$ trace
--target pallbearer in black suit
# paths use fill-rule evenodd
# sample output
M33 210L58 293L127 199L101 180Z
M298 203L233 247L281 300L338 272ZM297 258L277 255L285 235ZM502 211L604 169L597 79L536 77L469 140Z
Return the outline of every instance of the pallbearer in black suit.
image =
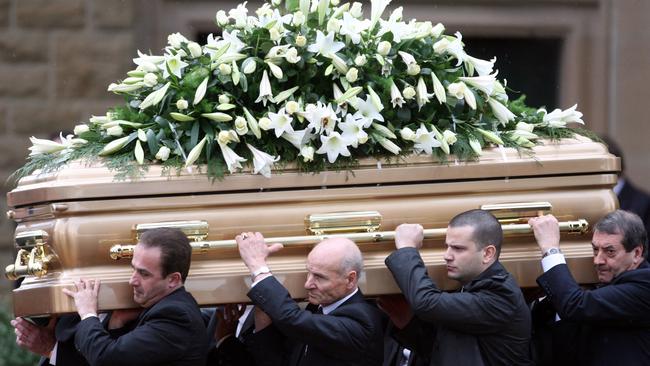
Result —
M306 310L302 310L282 285L275 278L265 263L268 255L282 248L281 244L266 245L260 233L244 233L236 237L242 259L252 273L253 284L248 296L255 305L255 333L249 337L248 345L258 365L361 366L381 366L383 357L383 331L385 324L381 312L373 305L365 301L357 285L363 266L363 259L359 248L349 239L328 239L318 244L310 253L307 259L307 279L305 284L309 304Z
M65 294L73 297L81 320L76 327L74 338L75 346L91 365L205 365L208 348L205 324L196 301L185 289L183 285L189 271L191 256L191 247L186 236L178 229L160 228L144 232L135 248L132 261L133 273L129 282L133 289L133 297L135 302L144 308L137 320L134 329L117 338L113 338L103 326L97 316L97 298L100 285L98 281L82 279L75 283L76 290L64 289Z
M560 235L557 220L551 215L535 218L529 220L542 253L542 266L545 273L536 280L546 294L560 319L554 326L563 330L560 335L566 344L555 341L550 352L552 360L545 360L550 365L650 365L650 265L645 261L647 236L643 223L637 215L626 211L618 210L607 215L594 226L592 245L594 253L594 264L601 286L592 290L583 290L572 277L560 248ZM566 333L571 333L573 338L566 339Z

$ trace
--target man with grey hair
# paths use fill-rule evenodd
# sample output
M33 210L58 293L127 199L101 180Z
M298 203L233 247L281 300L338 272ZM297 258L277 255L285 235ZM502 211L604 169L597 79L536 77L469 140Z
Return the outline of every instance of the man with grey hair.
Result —
M650 365L650 266L645 259L647 252L647 234L642 220L635 214L620 209L608 214L595 225L592 240L593 260L600 286L592 290L585 290L579 286L570 273L560 246L560 234L557 219L550 215L529 219L542 254L543 273L537 280L559 318L551 330L563 329L560 333L553 331L553 349L549 352L553 359L546 361L550 364L611 365ZM569 339L566 334L573 334Z
M383 335L384 323L382 314L375 306L365 301L358 287L358 281L363 268L363 260L360 250L354 242L343 238L326 239L315 246L307 257L307 278L305 283L308 305L303 311L267 267L266 259L272 253L282 249L282 244L267 245L261 233L243 233L236 237L241 257L251 273L253 282L248 296L255 305L255 333L249 338L247 346L254 356L258 365L311 365L349 365L362 366L381 365L383 357Z

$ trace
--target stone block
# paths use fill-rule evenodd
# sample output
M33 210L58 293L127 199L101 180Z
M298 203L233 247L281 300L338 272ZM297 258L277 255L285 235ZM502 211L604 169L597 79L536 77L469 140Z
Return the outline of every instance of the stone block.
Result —
M22 31L20 32L14 32L0 33L0 61L16 63L21 62L42 62L47 60L47 37L45 32L32 32Z
M129 27L133 24L135 1L133 0L122 0L118 1L112 0L95 0L94 5L94 12L93 17L95 25L100 28L124 28Z
M9 5L10 0L0 0L0 27L7 27L9 22L9 9L10 3Z
M104 97L108 95L107 88L109 84L119 79L125 79L127 71L135 67L132 63L132 59L135 53L131 34L113 34L111 35L86 35L60 36L55 38L55 80L57 97L73 98L86 97Z
M73 127L82 120L81 108L73 103L60 102L50 103L33 104L25 103L20 106L14 107L13 114L13 131L18 134L22 134L28 136L33 135L40 138L45 138L52 139L61 132L65 134L72 133Z
M46 66L42 65L0 65L0 97L6 96L13 97L44 97L47 93L47 85L48 79Z
M16 6L16 16L18 27L49 28L80 28L84 26L85 8L85 0L21 0L15 2Z
M27 136L18 136L10 134L5 134L0 137L0 167L1 167L10 173L9 174L21 166L24 162L29 153L28 148L31 145ZM3 185L2 189L7 189L7 187ZM5 178L8 177L8 173Z

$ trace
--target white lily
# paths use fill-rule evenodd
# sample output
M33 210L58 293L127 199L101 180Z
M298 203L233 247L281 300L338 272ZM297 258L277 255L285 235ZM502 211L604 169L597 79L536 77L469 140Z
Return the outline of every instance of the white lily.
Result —
M126 136L112 141L105 145L103 149L97 154L100 156L104 156L112 154L118 151L124 147L128 141L130 136Z
M374 27L381 17L385 9L391 1L392 0L371 0L371 14L370 29L374 28Z
M112 83L108 85L107 91L113 92L116 93L129 93L140 89L145 86L144 82L137 82L139 83L129 84L120 84Z
M462 40L462 36L460 32L456 32L455 34L456 38L452 37L444 38L433 45L434 51L439 54L446 53L450 54L456 58L457 62L456 66L460 66L467 58L468 56L463 48ZM448 38L452 38L451 42Z
M582 112L576 111L577 103L570 108L566 109L567 110L556 109L551 112L544 115L543 120L544 123L551 127L561 128L565 127L567 123L571 123L572 122L577 123L584 124L583 120L581 119L583 115Z
M33 135L30 140L33 146L29 147L30 152L29 156L33 156L41 154L49 154L57 152L65 149L66 147L65 145L51 140L35 138Z
M460 80L470 85L483 92L486 96L490 96L494 93L496 85L496 81L497 71L493 74L474 77L459 77L459 81Z
M225 113L219 112L214 112L210 113L204 113L200 115L202 116L216 122L228 122L232 120L234 118L230 115Z
M399 89L396 85L392 79L391 79L390 83L391 93L391 100L393 108L396 108L397 106L402 107L402 106L405 101Z
M205 136L190 152L187 157L185 164L186 168L192 165L199 157L205 145L207 140L207 136Z
M497 58L495 57L490 60L484 60L476 58L471 56L467 56L466 62L470 63L474 69L475 69L479 76L489 75L492 71Z
M353 44L360 44L362 34L368 29L370 25L370 21L366 19L362 20L358 20L348 12L343 13L343 18L341 26L339 33L344 36L349 36Z
M283 133L281 137L291 143L295 148L300 150L306 143L309 138L308 129L302 129L304 130L299 130L288 132Z
M87 132L91 129L90 128L87 124L79 124L74 127L73 133L78 136L83 133Z
M272 62L266 61L266 63L269 68L276 79L281 79L283 76L283 72L281 68Z
M188 41L186 37L185 37L180 33L176 32L169 35L167 39L168 39L168 44L174 48L177 49L181 48L181 43L187 43Z
M350 145L349 141L344 138L337 132L332 132L328 135L321 135L320 138L322 145L315 153L322 154L327 154L328 160L331 164L335 162L339 155L345 156L347 157L351 155L348 146Z
M431 73L434 91L434 95L435 95L440 104L442 104L446 103L446 92L444 87L433 71Z
M248 109L244 107L243 110L247 120L248 126L258 140L259 139L261 138L261 133L260 128L258 122L254 117L248 110Z
M411 129L407 127L400 129L400 136L403 140L408 141L413 141L415 138L415 132Z
M417 153L425 152L428 155L432 155L434 147L440 147L442 143L435 138L436 136L435 132L428 131L425 125L421 124L419 128L415 131L415 135L413 140L415 144L414 145L414 151Z
M378 141L380 145L390 152L396 155L400 154L401 148L394 143L394 142L389 139L385 137L380 135L376 135L375 138Z
M133 59L133 61L136 65L141 66L146 65L145 67L146 69L150 69L150 65L154 65L155 66L165 61L165 57L163 56L149 55L144 54L140 51L138 50L137 52L139 57ZM150 71L152 70L148 70L146 71Z
M144 164L144 151L142 147L141 142L140 140L136 140L136 144L134 150L134 155L138 164L140 165Z
M253 154L253 161L254 165L253 174L261 174L269 179L271 175L271 169L274 163L278 161L281 158L278 156L274 157L267 153L261 151L255 148L251 145L247 144L248 148Z
M442 136L444 140L448 145L452 145L457 142L457 140L456 133L453 132L449 130L445 130L442 135Z
M476 139L472 137L470 137L469 140L469 144L472 149L478 156L482 155L482 148L480 142Z
M201 101L205 95L207 89L207 85L209 80L209 76L206 76L204 79L197 88L195 92L194 100L193 101L193 105L196 105L201 102Z
M139 106L140 109L143 110L151 106L156 106L166 95L167 91L171 84L171 82L167 82L164 86L157 90L149 94Z
M236 9L231 9L228 14L230 18L235 19L235 27L242 28L246 27L247 23L247 13L248 11L246 7L247 1L238 5Z
M356 98L356 100L353 106L357 110L354 115L355 119L359 119L363 120L364 126L366 128L370 126L374 120L384 122L384 118L381 114L379 108L373 103L371 95L367 95L365 101L360 98Z
M305 107L305 111L298 113L310 122L307 128L317 133L321 133L325 131L329 132L333 131L339 119L331 104L324 104L319 101L317 104L309 104Z
M495 116L500 122L504 126L511 120L515 120L515 114L511 112L508 108L496 100L492 98L488 98L488 102Z
M293 119L290 115L286 113L284 106L277 113L269 112L267 117L272 121L268 129L274 129L276 137L279 138L284 133L293 131L292 123Z
M416 87L416 100L420 110L423 106L429 102L430 95L427 90L426 83L425 83L423 78L419 77L418 83Z
M259 86L260 93L258 97L255 102L257 103L262 102L265 107L268 99L273 102L273 98L272 91L267 71L265 69L263 72L262 79L260 83L260 88Z
M247 161L247 160L238 155L229 147L225 144L218 143L220 150L230 173L234 173L238 169L242 169L241 163Z
M339 123L338 127L341 129L343 139L349 141L350 145L355 148L360 144L364 144L368 139L368 135L364 128L364 120L354 118L354 116L347 114L345 122Z
M466 103L473 109L476 109L476 102L475 97L471 90L467 86L464 82L460 81L455 83L450 84L447 88L450 94L459 99L464 99Z
M300 151L299 155L303 157L303 161L306 162L313 161L313 156L315 152L315 149L311 146L304 146Z
M181 78L182 70L189 65L189 64L181 60L181 54L172 55L166 54L165 57L165 63L159 66L163 71L163 78L167 79L170 75L170 70L177 78Z
M334 42L334 33L330 31L326 37L324 33L319 30L317 32L316 43L308 46L308 51L316 54L320 54L326 57L331 58L333 54L341 50L344 46L343 42Z
M202 47L197 43L195 42L189 42L188 44L188 48L190 52L190 54L192 58L196 58L200 57L203 53Z

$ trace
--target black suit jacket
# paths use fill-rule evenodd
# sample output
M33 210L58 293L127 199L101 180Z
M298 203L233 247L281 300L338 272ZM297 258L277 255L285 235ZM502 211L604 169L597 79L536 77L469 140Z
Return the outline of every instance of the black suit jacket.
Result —
M90 365L204 365L206 360L207 348L206 328L198 306L193 297L181 287L144 311L139 317L135 328L129 332L116 339L112 339L96 317L92 317L85 319L78 324L74 337L75 345L88 361Z
M391 254L385 261L416 316L402 333L397 335L401 342L420 354L431 352L431 365L527 365L532 363L530 347L531 327L530 311L515 280L498 261L493 264L465 287L462 293L450 293L441 291L427 274L426 268L416 248L402 248Z
M635 213L641 218L645 225L646 230L650 235L650 195L634 186L629 180L625 180L625 183L618 195L619 205L621 209Z
M574 337L571 356L576 364L587 365L650 365L650 265L644 261L639 268L620 274L609 284L593 290L584 290L575 282L566 264L557 265L539 277L537 281L549 298L562 321L558 326L572 326Z
M207 334L209 347L209 351L207 357L207 365L212 366L254 366L254 359L245 346L245 340L254 331L254 312L251 311L246 319L244 324L238 337L231 335L222 340L218 346L214 335L219 321L215 309L202 309L202 314L207 324Z
M327 315L315 314L308 310L302 310L286 290L273 276L264 279L251 289L248 295L255 305L260 307L273 320L273 325L252 335L249 343L257 363L261 365L283 365L335 366L339 365L360 366L381 366L383 358L383 331L385 324L383 316L379 309L365 301L360 291Z

